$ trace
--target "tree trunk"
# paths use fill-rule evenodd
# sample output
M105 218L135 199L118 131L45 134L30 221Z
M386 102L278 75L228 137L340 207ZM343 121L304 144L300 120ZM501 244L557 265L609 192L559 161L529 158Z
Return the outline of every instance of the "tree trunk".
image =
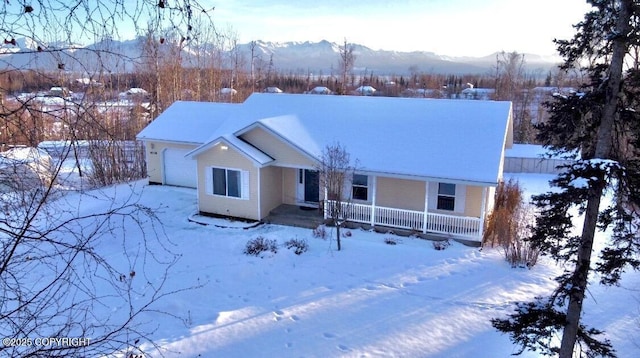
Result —
M572 286L570 290L569 299L566 316L566 324L564 328L559 355L559 358L572 358L577 336L585 293L588 282L588 276L591 264L591 256L599 211L599 207L605 184L603 175L597 182L590 187L589 194L581 238L581 244L578 250L575 270L571 282Z
M604 171L600 169L600 174L596 181L592 181L588 193L587 205L581 238L581 245L579 249L569 299L564 330L559 354L559 358L568 358L572 357L580 320L581 311L588 281L588 275L591 263L591 255L599 211L600 200L606 184ZM605 101L600 124L598 128L595 153L594 157L602 159L612 159L613 139L613 129L617 118L618 102L622 79L624 57L627 52L628 40L627 35L630 31L631 10L633 6L633 0L621 0L613 38L612 55L605 90Z
M620 9L616 25L612 49L612 55L608 73L608 80L606 84L606 100L603 111L600 125L598 129L595 158L611 159L611 155L613 143L613 129L618 108L618 99L621 88L624 60L628 50L629 42L628 35L631 30L631 10L633 6L633 0L624 0L620 2Z

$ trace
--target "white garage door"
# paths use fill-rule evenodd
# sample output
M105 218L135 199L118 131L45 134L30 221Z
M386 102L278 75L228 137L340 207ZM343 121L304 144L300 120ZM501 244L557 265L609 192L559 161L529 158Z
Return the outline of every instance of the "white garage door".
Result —
M163 151L164 179L164 184L187 187L196 188L197 184L197 162L184 156L191 150L185 149L178 149L168 148Z

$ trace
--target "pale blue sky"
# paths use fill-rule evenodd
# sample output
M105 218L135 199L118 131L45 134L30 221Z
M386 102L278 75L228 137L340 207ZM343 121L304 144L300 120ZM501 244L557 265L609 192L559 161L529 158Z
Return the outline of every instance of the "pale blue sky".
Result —
M213 15L217 27L233 29L242 43L254 40L261 40L278 42L293 41L318 41L324 39L335 42L342 42L345 37L349 42L358 43L374 49L405 51L431 51L441 55L460 56L485 56L497 51L514 51L544 55L555 55L554 38L569 39L574 33L572 25L580 21L589 9L584 0L389 0L346 1L342 0L206 0L216 6Z

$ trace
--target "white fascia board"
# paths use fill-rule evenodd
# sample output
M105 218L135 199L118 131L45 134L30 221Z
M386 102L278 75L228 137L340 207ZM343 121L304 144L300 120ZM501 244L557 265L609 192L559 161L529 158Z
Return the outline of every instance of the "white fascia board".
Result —
M267 125L261 122L257 121L250 125L245 127L234 133L235 136L238 137L258 127L266 131L275 137L282 142L286 144L299 153L306 157L310 160L315 163L319 163L321 161L316 157L294 143L293 143L285 138L279 133Z

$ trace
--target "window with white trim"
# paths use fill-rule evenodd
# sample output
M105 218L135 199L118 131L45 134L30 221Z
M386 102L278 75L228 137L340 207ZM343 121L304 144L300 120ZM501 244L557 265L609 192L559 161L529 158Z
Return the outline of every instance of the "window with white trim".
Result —
M237 198L248 199L249 190L248 185L248 172L235 169L214 167L210 167L207 173L207 190L209 194Z
M440 210L454 211L455 207L455 199L456 185L449 183L438 183L437 209Z
M352 181L352 198L356 200L360 200L367 201L368 199L368 175L354 174Z

